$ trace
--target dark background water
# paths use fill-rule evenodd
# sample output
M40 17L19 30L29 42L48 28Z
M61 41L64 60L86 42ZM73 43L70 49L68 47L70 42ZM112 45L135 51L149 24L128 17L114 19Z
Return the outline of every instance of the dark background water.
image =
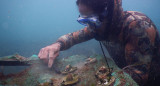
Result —
M81 25L76 21L79 14L77 8L75 1L77 0L0 0L0 57L10 55L17 53L18 53L23 56L28 57L34 54L38 54L39 50L44 47L50 44L51 44L57 40L57 38L65 34L76 31L84 27ZM151 18L158 28L160 28L160 5L159 7L160 0L123 0L123 6L124 10L128 10L139 11L144 13ZM82 43L78 45L73 46L73 47L66 51L62 51L61 54L62 57L65 57L76 54L88 55L92 55L97 53L101 53L101 51L98 42L93 39L87 42ZM109 56L108 53L107 56Z

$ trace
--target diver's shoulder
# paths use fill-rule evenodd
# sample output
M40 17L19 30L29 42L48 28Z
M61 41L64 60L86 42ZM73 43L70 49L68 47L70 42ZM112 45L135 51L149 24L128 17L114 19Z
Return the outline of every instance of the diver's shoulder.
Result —
M129 16L126 18L130 18L132 20L144 20L149 19L144 13L136 11L125 11L125 16Z
M123 16L124 20L123 18L124 24L125 28L126 27L130 25L132 23L136 21L137 22L139 22L142 21L140 22L144 21L150 23L152 23L150 19L151 18L149 18L144 14L140 12L136 11L124 11L124 18Z
M142 36L147 34L145 33L156 33L156 27L153 22L152 22L150 18L149 18L144 14L140 12L134 11L126 11L125 13L126 19L124 21L124 27L125 29L123 30L127 30L129 33L128 34L136 36Z

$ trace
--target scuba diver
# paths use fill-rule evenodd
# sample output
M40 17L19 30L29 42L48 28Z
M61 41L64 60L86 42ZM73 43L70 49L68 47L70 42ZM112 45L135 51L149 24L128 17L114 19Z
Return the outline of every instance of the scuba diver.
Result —
M84 25L86 26L82 29L76 32L71 33L61 36L56 42L41 49L38 55L41 60L43 60L48 63L48 67L51 67L54 62L55 58L59 55L59 52L67 49L76 44L87 41L94 38L102 43L106 48L118 67L122 69L123 71L127 73L141 86L156 86L160 78L160 39L158 31L156 27L149 17L139 12L133 11L123 11L122 6L122 1L120 0L77 0L76 3L78 7L80 14L77 20L80 24Z

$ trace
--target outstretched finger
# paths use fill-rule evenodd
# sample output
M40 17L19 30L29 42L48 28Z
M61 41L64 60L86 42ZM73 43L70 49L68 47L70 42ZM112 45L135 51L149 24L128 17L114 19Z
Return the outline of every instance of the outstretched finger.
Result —
M51 52L49 55L49 58L48 67L51 68L54 62L54 59L60 54L58 53Z

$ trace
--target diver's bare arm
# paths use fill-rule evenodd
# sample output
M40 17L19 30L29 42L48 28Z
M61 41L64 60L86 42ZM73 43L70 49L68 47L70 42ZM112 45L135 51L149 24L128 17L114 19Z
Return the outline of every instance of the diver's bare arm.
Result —
M93 38L93 32L86 27L85 28L80 30L76 32L70 33L62 36L56 41L61 44L61 49L59 50L65 50L76 44L89 40Z

